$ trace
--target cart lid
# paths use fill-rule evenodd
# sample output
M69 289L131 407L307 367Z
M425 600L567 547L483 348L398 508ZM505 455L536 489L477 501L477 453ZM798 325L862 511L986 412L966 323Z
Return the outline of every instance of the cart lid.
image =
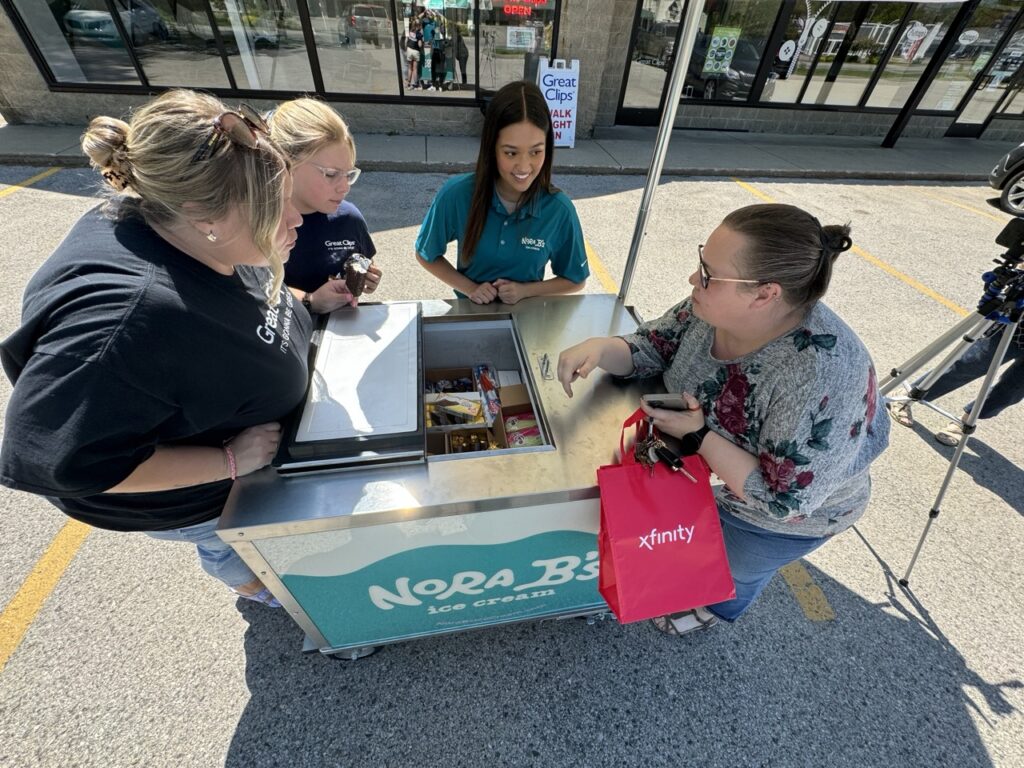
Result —
M313 361L305 400L289 419L273 466L281 472L307 471L401 461L423 460L425 449L422 411L421 314L418 302L364 305L339 310L321 320L314 342Z

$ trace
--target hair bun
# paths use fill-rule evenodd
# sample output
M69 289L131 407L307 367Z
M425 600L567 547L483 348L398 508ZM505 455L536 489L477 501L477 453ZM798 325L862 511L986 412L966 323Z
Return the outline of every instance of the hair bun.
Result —
M120 192L131 184L131 164L128 156L127 139L129 127L127 123L117 119L106 117L97 117L91 121L81 140L81 145L84 152L90 159L91 164L100 171L106 182Z
M850 249L853 244L850 235L850 226L848 225L830 225L822 227L822 233L821 237L823 249L828 255L835 256Z

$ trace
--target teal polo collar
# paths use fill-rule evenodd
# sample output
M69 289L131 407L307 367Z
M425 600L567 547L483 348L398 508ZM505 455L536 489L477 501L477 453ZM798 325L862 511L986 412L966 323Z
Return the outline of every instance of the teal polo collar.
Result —
M507 217L515 217L516 220L520 220L526 217L537 217L539 212L539 206L540 200L543 194L543 190L540 191L526 208L520 208L512 213L508 212L497 192L495 187L492 193L492 207L495 212Z

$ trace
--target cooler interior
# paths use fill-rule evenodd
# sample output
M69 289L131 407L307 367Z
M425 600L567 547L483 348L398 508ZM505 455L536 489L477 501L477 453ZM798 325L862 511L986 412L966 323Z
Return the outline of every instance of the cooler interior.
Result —
M422 352L427 456L432 459L476 457L522 451L550 450L552 446L538 399L535 395L513 319L508 314L486 319L425 318L422 328Z

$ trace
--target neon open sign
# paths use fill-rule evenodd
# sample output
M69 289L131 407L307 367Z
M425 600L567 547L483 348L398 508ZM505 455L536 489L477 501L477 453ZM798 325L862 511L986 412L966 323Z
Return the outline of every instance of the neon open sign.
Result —
M507 3L503 5L503 11L506 16L531 17L535 6L542 6L546 5L547 0L525 0L521 3Z

